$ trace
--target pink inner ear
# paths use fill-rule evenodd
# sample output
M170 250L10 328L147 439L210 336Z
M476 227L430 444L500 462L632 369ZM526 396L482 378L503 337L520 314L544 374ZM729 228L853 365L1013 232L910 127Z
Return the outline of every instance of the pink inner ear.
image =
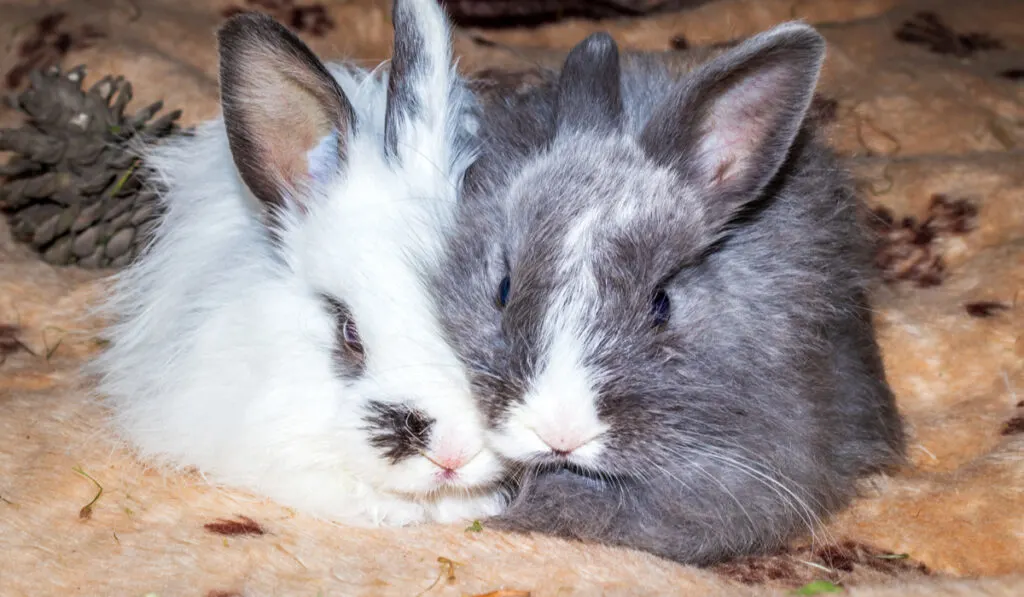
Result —
M703 129L698 155L710 184L718 186L745 174L757 157L757 153L778 123L777 115L787 107L778 105L783 101L779 93L783 85L784 68L770 68L744 76L716 96L708 110Z
M236 156L236 163L242 159L242 176L262 201L277 203L287 198L298 200L310 176L309 152L325 137L336 129L343 135L347 124L346 101L327 72L322 70L312 55L306 62L300 52L283 51L282 47L264 43L254 44L240 51L233 69L236 83L228 89L231 103L235 106L237 116L233 124L235 135L247 141L244 150L248 155ZM299 200L298 209L304 207Z
M316 96L316 90L309 89L303 80L291 76L287 69L279 68L264 70L265 80L254 83L248 106L251 111L252 133L257 146L261 147L266 160L265 165L275 172L280 180L294 189L301 184L308 175L309 165L306 156L322 137L330 133L332 126L322 103Z

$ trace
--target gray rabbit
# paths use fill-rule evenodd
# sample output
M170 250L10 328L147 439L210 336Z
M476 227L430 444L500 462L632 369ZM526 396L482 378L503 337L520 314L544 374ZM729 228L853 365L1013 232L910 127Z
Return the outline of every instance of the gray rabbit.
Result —
M518 492L506 512L490 521L492 527L633 547L681 562L703 564L776 548L850 502L858 476L899 464L905 451L902 425L882 367L867 300L871 247L847 173L817 138L806 117L825 53L825 41L812 27L790 22L715 53L680 75L656 57L623 55L607 34L594 34L572 49L556 82L487 106L479 133L485 149L469 172L456 235L437 283L442 321L463 361L469 365L487 423L489 446L517 469L512 480Z

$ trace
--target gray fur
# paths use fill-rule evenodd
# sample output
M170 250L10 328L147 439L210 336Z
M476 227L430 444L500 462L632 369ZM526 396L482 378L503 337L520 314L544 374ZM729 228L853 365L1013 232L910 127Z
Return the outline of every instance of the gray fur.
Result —
M653 57L622 56L620 128L556 126L574 118L596 118L595 111L557 99L576 96L572 86L597 89L611 51L576 53L593 64L567 62L560 92L550 85L487 107L483 127L484 153L469 173L459 228L438 286L446 325L463 358L475 371L474 386L492 427L498 429L529 386L545 340L541 325L556 293L569 282L556 273L566 257L564 238L583 213L598 214L585 257L597 283L597 295L574 294L574 304L588 309L592 319L585 332L586 362L598 373L599 415L610 427L598 469L582 470L555 457L520 464L519 492L507 511L489 526L633 547L681 562L707 564L734 556L772 550L850 502L857 477L902 462L903 428L884 375L867 302L871 270L868 235L858 222L858 206L849 177L804 120L824 52L824 40L809 27L789 24L756 37L679 76ZM716 157L693 152L717 96L765 72L771 101L739 108L737 115L753 160L723 177L705 167ZM671 298L671 319L662 328L651 325L651 297L661 287ZM510 273L511 292L504 310L495 302L500 280ZM590 99L602 111L615 100Z
M573 49L566 61L561 78L563 82L571 82L559 86L558 105L556 118L558 131L567 134L574 132L597 131L614 132L620 127L622 114L622 99L620 91L620 81L621 77L618 48L611 36L606 33L596 33L587 38ZM601 64L601 69L594 69L593 64Z

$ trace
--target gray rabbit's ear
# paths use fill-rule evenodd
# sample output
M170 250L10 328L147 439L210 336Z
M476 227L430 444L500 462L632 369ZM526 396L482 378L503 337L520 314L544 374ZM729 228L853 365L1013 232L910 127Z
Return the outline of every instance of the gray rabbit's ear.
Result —
M301 190L319 170L335 168L345 159L349 129L355 125L352 106L324 65L300 39L272 18L258 13L244 13L228 20L217 32L220 66L221 102L232 156L242 179L257 198L269 208L280 209L301 196ZM316 148L319 159L327 164L311 164L311 152Z
M746 202L755 199L776 174L786 158L806 116L825 55L825 41L812 27L798 23L787 23L754 37L696 69L672 96L657 108L641 134L640 144L652 159L679 169L685 178L715 194L709 215L716 224L728 219Z
M557 101L557 129L561 132L582 132L589 131L612 132L620 128L623 115L619 54L618 46L609 34L600 32L592 34L574 47L567 56L560 76Z

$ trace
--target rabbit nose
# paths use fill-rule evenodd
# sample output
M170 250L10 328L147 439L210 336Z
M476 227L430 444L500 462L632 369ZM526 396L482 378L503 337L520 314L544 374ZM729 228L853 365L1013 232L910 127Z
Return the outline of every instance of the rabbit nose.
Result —
M472 460L476 453L468 457L462 452L454 454L450 454L434 455L428 456L429 460L438 467L442 469L443 474L447 476L453 475L456 471Z
M447 472L451 471L452 472L456 471L464 465L464 460L458 456L454 458L444 459L439 463L441 467Z
M542 435L538 433L537 435L545 445L549 447L554 454L560 457L566 457L572 454L576 450L590 442L593 438L567 434L559 434L548 436Z

